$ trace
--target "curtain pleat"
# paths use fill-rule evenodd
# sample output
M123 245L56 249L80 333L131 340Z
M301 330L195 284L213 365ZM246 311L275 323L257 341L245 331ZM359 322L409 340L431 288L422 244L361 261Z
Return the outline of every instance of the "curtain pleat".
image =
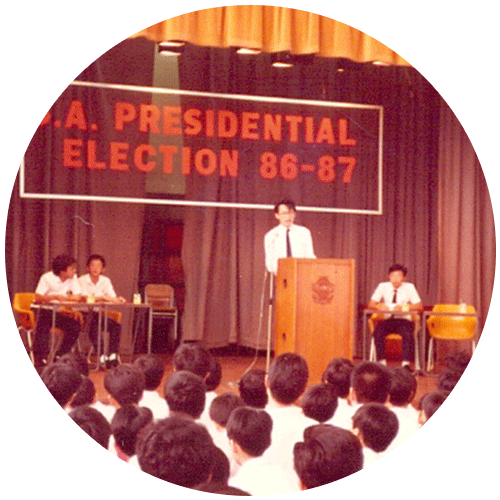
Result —
M133 37L143 36L156 42L171 40L179 40L202 46L223 48L232 47L244 47L260 49L266 52L276 52L287 51L294 55L311 54L326 57L348 58L356 62L368 62L377 61L389 64L408 66L409 64L395 52L366 34L338 21L305 11L281 7L250 5L233 6L212 8L186 14L160 22L133 35Z

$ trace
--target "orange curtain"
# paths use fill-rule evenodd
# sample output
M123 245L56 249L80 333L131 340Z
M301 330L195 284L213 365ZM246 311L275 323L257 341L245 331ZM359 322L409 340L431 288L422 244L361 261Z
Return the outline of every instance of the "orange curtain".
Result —
M222 48L231 47L246 47L271 52L287 51L294 55L315 54L319 56L347 58L357 62L370 62L377 61L388 64L410 65L395 52L373 38L345 24L326 17L304 11L281 7L245 5L206 9L186 14L163 21L137 33L133 37L143 36L154 41L180 40L197 45Z

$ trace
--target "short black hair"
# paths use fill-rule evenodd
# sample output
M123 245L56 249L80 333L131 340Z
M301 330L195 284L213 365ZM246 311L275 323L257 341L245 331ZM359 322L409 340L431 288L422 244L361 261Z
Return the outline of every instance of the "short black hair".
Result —
M56 256L52 262L52 270L54 274L58 276L70 266L76 263L76 259L68 254L63 254Z
M355 367L351 374L351 385L356 397L358 403L363 403L374 402L385 403L388 399L391 382L391 374L388 368L379 363L364 361Z
M259 457L268 449L271 443L271 434L273 426L273 421L269 414L265 411L247 407L239 407L232 412L227 423L226 431L229 439L237 443L243 451L252 457Z
M221 484L227 484L230 476L230 463L228 458L224 452L218 447L214 447L214 454L213 467L211 473L210 482Z
M433 416L434 414L444 402L449 394L444 391L432 391L434 392L429 392L423 395L419 402L418 409L424 412L426 419L427 420Z
M363 443L369 448L378 453L385 451L389 446L397 435L399 430L399 423L398 418L394 412L384 405L380 403L366 403L357 409L353 417L353 428L357 428L360 432Z
M108 393L122 406L128 404L138 404L142 398L145 385L145 379L141 370L137 367L128 363L123 363L107 372L104 378L104 386Z
M226 427L228 421L232 411L236 408L244 406L246 405L242 398L235 394L227 392L217 396L211 402L209 409L209 415L211 419L222 427Z
M459 351L452 354L446 356L444 361L447 369L463 374L471 359L471 355L463 351Z
M165 380L164 393L165 399L171 412L181 412L189 415L195 419L199 418L203 412L205 406L206 396L206 387L202 378L188 371L175 371Z
M81 382L71 401L70 406L71 408L75 408L80 406L91 405L94 401L96 393L95 387L93 382L90 378L85 376L81 376Z
M338 401L335 389L328 384L323 383L321 384L315 384L309 387L301 398L301 404L304 415L321 423L328 421L332 418L338 406Z
M439 374L437 384L437 389L441 391L450 392L454 389L461 377L461 373L455 371L449 370L445 370Z
M76 351L77 352L70 352L63 355L57 360L57 364L67 364L75 368L78 372L84 376L89 376L89 365L87 360L80 352Z
M92 261L95 260L100 260L102 264L103 267L106 267L106 263L105 259L102 255L98 254L91 254L88 258L86 262L86 267L89 267Z
M265 381L266 373L264 370L256 369L252 369L245 373L241 378L238 383L239 394L248 406L261 409L265 408L268 402L268 396Z
M198 344L192 343L184 343L179 346L174 353L173 360L174 367L176 371L188 371L197 375L203 379L206 377L210 370L211 364L211 355L206 349Z
M205 382L207 391L213 391L219 386L222 379L222 367L220 361L214 356L210 354L210 366L209 371L205 379Z
M69 415L78 426L83 430L99 444L108 450L110 435L111 437L111 429L110 424L106 418L97 410L89 406L81 406L69 412Z
M43 382L51 394L56 400L61 407L65 407L69 402L78 389L82 381L82 377L78 371L71 366L66 364L52 363L43 369L41 376Z
M303 393L307 384L309 373L306 360L300 355L293 353L284 353L274 358L270 365L268 375L268 386L272 396L276 401L282 404L289 405L295 402Z
M389 267L388 274L390 274L393 272L397 271L401 271L405 277L407 274L407 268L404 266L400 264L394 263L396 264L393 264Z
M279 206L284 205L290 210L296 211L296 204L291 199L285 198L275 204L274 208L274 212L277 213L279 212Z
M165 362L159 357L153 354L145 354L138 357L133 364L141 370L145 379L145 390L150 391L156 390L160 385L165 372Z
M417 388L417 381L415 376L405 367L396 367L391 370L391 382L389 396L389 402L394 406L405 406L412 402L416 394Z
M350 359L339 357L331 360L328 364L322 376L322 381L331 385L336 389L338 397L343 398L347 398L350 388L350 377L354 367L354 365Z
M138 407L134 405L125 405L116 410L111 421L111 429L115 442L124 453L131 458L135 453L137 437L140 431L153 420L153 413L148 407Z

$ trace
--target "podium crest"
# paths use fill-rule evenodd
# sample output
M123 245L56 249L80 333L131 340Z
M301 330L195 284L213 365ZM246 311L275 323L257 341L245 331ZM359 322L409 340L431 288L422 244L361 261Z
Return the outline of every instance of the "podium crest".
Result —
M314 302L320 304L328 304L332 302L334 293L334 286L329 280L327 276L322 276L312 285L313 297Z

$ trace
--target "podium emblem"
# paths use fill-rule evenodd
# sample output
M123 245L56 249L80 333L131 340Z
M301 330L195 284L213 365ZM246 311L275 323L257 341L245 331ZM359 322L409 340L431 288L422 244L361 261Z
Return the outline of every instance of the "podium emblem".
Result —
M314 302L320 304L328 304L332 302L334 293L334 286L329 280L326 276L322 276L312 285L313 297Z

